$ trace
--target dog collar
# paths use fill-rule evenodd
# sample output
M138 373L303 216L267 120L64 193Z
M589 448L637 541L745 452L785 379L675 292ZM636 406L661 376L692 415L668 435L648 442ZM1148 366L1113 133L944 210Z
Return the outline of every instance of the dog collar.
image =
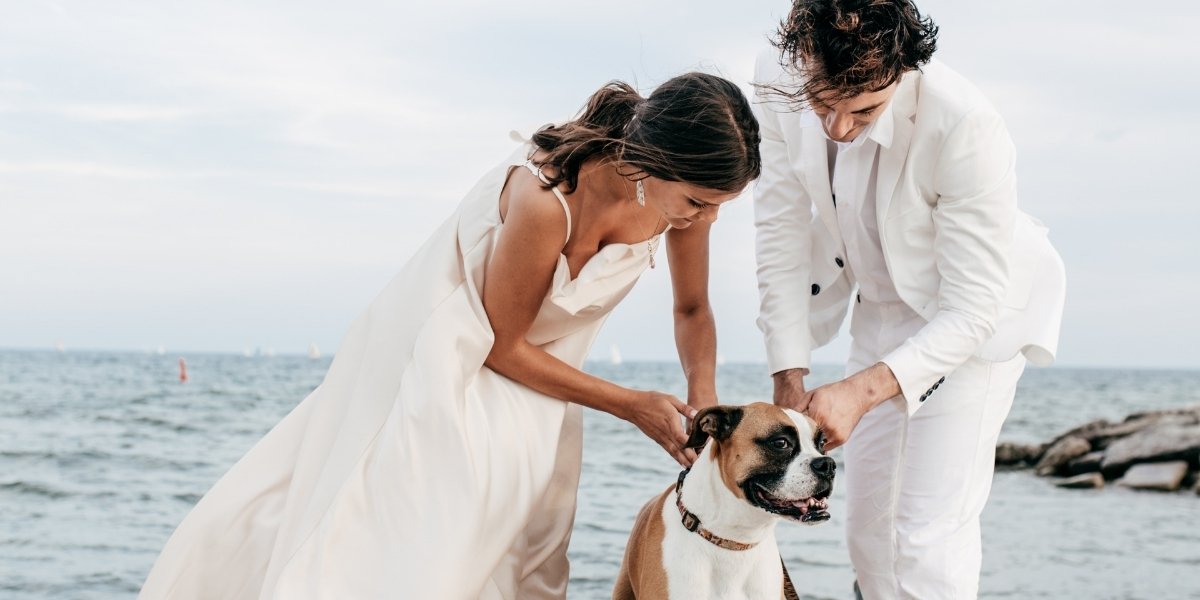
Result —
M758 543L744 543L726 539L716 535L701 526L701 521L697 516L686 509L682 501L682 484L690 469L684 469L679 476L676 487L676 504L680 512L683 526L689 531L695 533L707 541L723 549L738 551L743 551L755 547Z

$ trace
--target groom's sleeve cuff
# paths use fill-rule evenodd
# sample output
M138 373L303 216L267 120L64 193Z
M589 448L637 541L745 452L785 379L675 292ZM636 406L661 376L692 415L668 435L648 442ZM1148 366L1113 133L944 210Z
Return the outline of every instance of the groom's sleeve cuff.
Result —
M810 334L805 323L772 332L765 336L769 373L774 374L789 369L810 367L811 353Z

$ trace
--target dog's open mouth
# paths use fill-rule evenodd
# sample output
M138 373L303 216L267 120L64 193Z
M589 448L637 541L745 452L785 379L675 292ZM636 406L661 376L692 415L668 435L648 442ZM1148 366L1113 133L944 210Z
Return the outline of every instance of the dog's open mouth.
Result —
M828 510L828 499L832 487L826 486L811 497L799 499L787 499L774 496L767 491L765 487L755 484L752 488L751 498L756 505L763 509L787 518L807 523L814 523L831 519Z

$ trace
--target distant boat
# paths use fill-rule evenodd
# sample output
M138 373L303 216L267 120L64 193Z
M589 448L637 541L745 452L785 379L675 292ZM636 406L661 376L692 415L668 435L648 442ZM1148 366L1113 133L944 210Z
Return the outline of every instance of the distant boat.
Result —
M272 357L275 356L275 351L273 347L268 347L264 353L264 356L268 357Z
M252 357L254 353L253 352L250 347L245 347L243 351L243 356L246 357Z
M55 348L56 352L60 353L64 353L65 351L65 344L61 341L56 341L55 344Z
M308 357L311 359L316 359L320 358L321 354L317 345L315 342L309 344L308 351Z
M611 364L616 365L622 364L622 358L617 344L613 343L610 347L610 358Z

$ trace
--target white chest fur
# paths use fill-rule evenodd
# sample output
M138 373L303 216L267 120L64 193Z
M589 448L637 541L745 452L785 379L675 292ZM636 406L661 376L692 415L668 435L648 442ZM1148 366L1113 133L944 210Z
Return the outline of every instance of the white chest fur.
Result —
M715 600L749 600L778 599L784 586L779 554L773 532L751 549L743 551L736 551L720 548L683 527L672 494L663 505L661 514L666 526L663 542L663 555L666 568L670 600L690 600L698 598L709 598Z
M703 527L718 535L739 542L758 542L749 550L731 550L720 547L683 527L674 494L668 494L660 509L665 528L662 551L670 600L690 600L698 598L709 598L715 600L778 600L783 588L782 569L774 532L775 519L735 499L720 482L715 466L703 456L693 467L685 484L684 502L690 511L701 517Z

